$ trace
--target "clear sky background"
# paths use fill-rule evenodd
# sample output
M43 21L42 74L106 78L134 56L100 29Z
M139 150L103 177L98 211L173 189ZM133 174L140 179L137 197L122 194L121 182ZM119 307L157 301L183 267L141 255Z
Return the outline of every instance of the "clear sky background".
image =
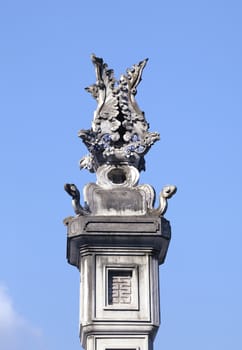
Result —
M110 67L115 69L117 79L127 68L147 57L150 59L144 71L137 98L140 108L145 111L151 130L160 132L161 140L152 147L146 158L147 171L142 174L140 182L153 185L158 193L165 184L177 184L178 192L170 201L166 217L172 223L172 239L165 264L160 267L161 315L162 321L155 343L155 349L222 350L242 348L242 260L241 256L242 238L241 222L242 212L242 99L242 2L234 0L185 0L115 1L11 0L0 2L0 55L1 171L0 308L0 350L80 350L78 334L79 302L79 274L77 269L66 263L66 230L61 221L73 213L70 197L63 190L64 182L75 182L80 189L87 183L95 180L95 176L79 170L78 160L88 152L77 136L78 129L90 127L96 103L83 89L96 81L90 57L91 52L103 57Z

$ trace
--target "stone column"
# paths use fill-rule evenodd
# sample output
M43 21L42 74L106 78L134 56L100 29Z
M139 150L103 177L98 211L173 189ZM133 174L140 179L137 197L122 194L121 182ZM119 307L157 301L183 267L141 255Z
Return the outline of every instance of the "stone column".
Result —
M67 254L68 262L80 269L81 281L80 288L81 292L80 303L80 337L83 348L87 350L111 350L122 349L149 350L153 349L153 341L160 323L159 308L159 276L158 265L164 262L170 238L170 226L167 220L153 216L136 217L128 216L114 216L110 217L104 216L81 216L68 221L68 237Z
M147 60L142 61L127 70L127 75L122 75L118 83L114 78L113 73L101 59L93 55L92 60L95 66L97 82L86 89L98 102L91 129L79 131L79 135L91 153L80 160L80 167L96 173L96 183L89 183L84 188L84 205L80 205L80 192L74 184L65 184L65 190L71 195L73 207L77 216L64 219L68 229L67 248L67 261L78 268L81 276L80 295L80 339L84 350L152 350L155 336L160 324L159 307L159 279L158 266L164 262L171 236L169 223L163 216L167 208L167 200L176 192L176 187L171 185L165 186L161 192L158 207L154 209L155 193L153 187L147 184L138 185L140 172L145 169L145 155L153 144L160 138L158 133L148 131L149 127L144 114L139 108L135 100L136 90Z

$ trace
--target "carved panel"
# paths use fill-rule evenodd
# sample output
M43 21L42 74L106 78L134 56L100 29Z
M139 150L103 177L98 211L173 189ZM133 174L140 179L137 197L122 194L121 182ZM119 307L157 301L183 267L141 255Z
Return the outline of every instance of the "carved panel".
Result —
M148 256L144 254L131 255L129 250L120 252L119 253L113 250L108 254L103 255L101 254L96 256L96 270L95 307L95 320L104 320L127 321L131 322L136 320L143 321L150 321L150 307L149 303L150 299L149 276L149 269Z
M126 270L128 271L116 270L109 270L108 275L108 303L109 305L118 304L131 304L132 296L132 271Z
M105 293L105 303L104 310L138 310L139 306L138 273L138 265L132 265L134 266L124 264L120 265L105 266L105 286L106 284Z

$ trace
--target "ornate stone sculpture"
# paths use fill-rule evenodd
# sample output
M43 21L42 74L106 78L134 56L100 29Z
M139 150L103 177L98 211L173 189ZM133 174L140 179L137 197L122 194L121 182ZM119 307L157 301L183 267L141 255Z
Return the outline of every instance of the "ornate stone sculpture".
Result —
M145 169L144 157L153 143L159 139L159 134L150 132L144 114L139 108L135 100L136 91L147 59L127 70L127 75L122 75L118 83L114 78L113 73L101 59L93 55L92 59L96 72L96 83L86 89L98 102L91 129L79 131L79 136L88 148L89 154L80 160L80 167L96 173L96 183L88 183L84 188L84 205L80 205L80 192L74 184L66 184L65 189L72 198L72 203L76 216L66 218L64 222L67 226L67 258L69 263L77 267L80 272L80 340L84 350L124 349L152 350L155 336L160 324L159 295L159 279L158 266L164 262L170 241L171 231L169 222L163 216L167 208L167 201L176 191L176 187L172 185L165 186L160 194L160 202L158 208L154 208L155 192L152 186L146 184L138 185L140 172Z
M66 184L65 189L73 198L73 207L77 215L144 215L153 213L160 216L165 213L167 206L167 200L176 192L176 187L171 185L163 188L160 195L160 205L156 210L153 206L155 197L155 190L149 185L137 185L140 171L145 170L145 162L144 157L151 147L159 138L159 134L155 132L149 132L149 125L146 120L135 99L137 87L141 80L143 70L147 62L147 58L128 69L126 75L122 75L119 81L115 80L113 72L102 59L92 55L92 61L95 67L96 75L96 83L86 88L98 102L91 129L79 131L79 136L87 147L90 153L80 160L80 168L85 168L92 172L96 172L97 182L86 185L84 189L85 207L80 206L80 194L75 184Z

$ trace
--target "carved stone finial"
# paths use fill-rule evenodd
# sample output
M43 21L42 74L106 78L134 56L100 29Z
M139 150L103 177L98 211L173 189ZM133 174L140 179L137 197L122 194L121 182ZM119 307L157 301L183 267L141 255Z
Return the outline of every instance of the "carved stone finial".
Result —
M81 159L80 167L96 173L97 182L87 184L84 188L84 194L85 206L81 206L79 189L73 184L66 184L65 189L72 198L72 203L75 213L82 216L89 215L93 216L108 215L114 216L119 215L129 216L148 215L163 216L167 207L167 201L176 191L176 187L171 185L164 187L160 194L160 205L154 209L155 191L149 184L138 185L140 172L145 169L145 162L144 157L154 142L159 141L159 134L155 132L149 132L149 125L146 120L135 99L137 87L141 80L143 70L148 60L146 59L126 70L126 75L122 75L119 81L115 80L113 72L102 59L92 55L92 61L95 67L96 77L96 83L86 88L98 102L91 129L79 131L79 136L87 147L90 153Z
M95 67L96 77L96 83L86 88L92 95L96 99L98 104L94 116L91 129L87 130L80 130L79 135L91 153L80 160L80 168L85 168L92 172L96 172L99 167L104 164L121 165L131 165L135 167L140 171L145 169L144 155L148 152L152 144L160 139L157 132L152 133L148 131L149 126L145 118L144 112L141 111L135 99L137 91L137 87L141 80L143 71L148 59L146 59L132 66L132 68L127 69L126 75L121 76L119 82L115 80L113 72L102 59L92 55L92 61Z

